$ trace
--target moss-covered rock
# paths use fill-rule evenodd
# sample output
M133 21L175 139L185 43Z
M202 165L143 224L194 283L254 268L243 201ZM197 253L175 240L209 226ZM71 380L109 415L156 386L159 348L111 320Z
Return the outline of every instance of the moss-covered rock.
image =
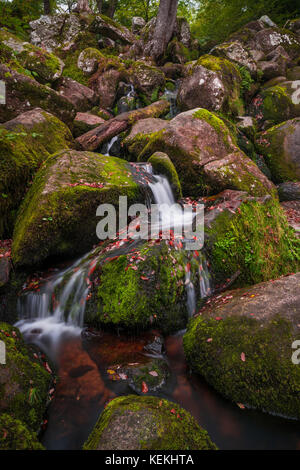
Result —
M277 200L269 197L260 199L250 198L244 193L228 194L224 192L214 199L214 209L209 211L205 218L205 245L211 264L214 279L217 284L221 283L238 273L237 284L242 285L253 284L275 278L283 274L298 271L300 264L300 244L295 235L288 225L287 220Z
M95 274L95 285L98 286L93 294L94 301L88 304L85 319L87 323L96 326L111 326L115 328L123 327L129 330L145 329L153 326L158 327L167 333L185 328L188 318L188 314L186 302L185 277L185 266L188 260L184 251L177 251L166 243L151 241L136 249L135 251L108 259L103 264L102 260L107 258L106 250L103 257L98 262ZM197 263L194 259L191 266L193 280L196 280Z
M152 167L157 174L163 174L168 178L176 199L180 199L182 196L181 186L175 167L170 159L167 154L160 152L155 152L150 158L147 162L151 163Z
M211 300L210 305L204 308L199 316L191 321L187 333L184 337L184 348L187 359L192 368L201 375L219 392L231 401L268 412L294 418L300 419L300 404L299 400L300 384L300 366L292 362L293 342L300 339L299 330L300 312L299 303L300 273L258 285L248 289L231 291Z
M226 114L243 114L243 104L240 98L242 78L238 68L228 60L210 55L204 55L187 67L187 76L181 83L178 94L178 105L183 110L193 109L199 107L207 109L211 111L220 111Z
M172 161L177 171L182 187L183 195L194 196L215 193L224 189L233 189L249 191L253 195L261 196L274 191L274 187L260 171L254 162L243 153L237 146L234 138L222 120L214 114L205 109L199 108L180 114L166 124L165 129L152 135L138 158L141 161L146 161L156 150L166 153Z
M105 119L102 118L96 115L90 113L86 113L78 112L74 121L74 129L73 133L75 138L76 138L91 130L105 122Z
M0 112L0 122L2 123L12 119L22 113L30 110L36 107L39 107L47 111L52 113L69 126L71 127L76 113L71 103L54 90L45 85L40 84L34 79L28 76L18 72L10 68L3 64L0 64L0 79L6 82L6 105L1 105Z
M42 262L49 256L58 255L70 256L87 251L97 242L96 229L97 222L96 209L100 204L107 203L118 205L120 196L128 196L128 204L139 201L141 197L139 187L135 182L126 162L117 158L107 157L89 152L79 152L70 150L60 152L50 157L37 174L31 187L19 211L14 234L14 240L12 250L12 257L16 265L30 265Z
M251 104L250 109L251 115L255 117L260 125L267 128L296 117L300 117L300 81L286 81L278 84L278 85L264 89L255 97Z
M130 396L117 398L110 402L103 413L83 448L87 450L103 450L108 449L125 450L216 450L217 448L210 438L207 432L201 428L189 413L176 404L154 397L138 397Z
M50 155L62 149L69 148L75 145L70 131L66 125L54 116L39 108L21 114L16 118L0 126L0 147L1 151L0 170L0 238L7 237L11 237L13 225L16 217L16 212L24 196L32 178L39 167Z
M101 34L101 36L107 37L113 40L117 41L117 40L124 44L133 44L135 41L135 36L125 27L108 17L104 15L97 15L90 27L90 31Z
M53 82L62 75L64 64L57 56L29 43L24 42L14 35L4 29L0 29L0 51L4 45L5 50L5 54L1 54L0 58L0 62L4 63L8 63L13 60L18 61L26 70L31 72L34 78L43 83Z
M96 72L98 67L98 63L102 60L104 59L104 57L102 53L97 49L93 48L85 48L80 54L78 58L77 65L80 70L86 75L89 76Z
M164 90L165 86L165 77L162 71L158 68L147 64L141 61L137 61L132 63L130 68L128 71L130 81L134 86L136 90L143 99L144 96L144 104L147 105L158 100L159 96L159 92Z
M5 343L6 355L6 364L0 366L0 414L4 413L10 415L13 420L19 420L27 426L30 431L38 431L45 411L48 397L48 391L52 380L51 375L46 369L38 355L26 346L18 329L4 323L0 323L0 339Z
M21 421L10 416L9 414L4 413L0 415L0 450L43 450L44 448L37 438L37 434L29 430L27 426Z
M300 117L288 121L268 129L268 130L257 135L256 144L258 151L263 154L270 169L272 174L273 180L277 183L288 181L296 181L300 179L300 156L299 152L300 132Z
M150 118L146 119L143 119L134 124L128 136L123 140L123 144L127 151L130 156L131 161L137 160L137 158L149 141L151 136L155 133L165 129L167 124L165 120L157 118Z

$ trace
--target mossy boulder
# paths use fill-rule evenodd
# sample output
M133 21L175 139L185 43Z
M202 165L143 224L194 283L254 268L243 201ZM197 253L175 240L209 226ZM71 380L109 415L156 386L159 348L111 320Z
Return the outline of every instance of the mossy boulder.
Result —
M32 178L39 167L50 155L60 150L72 147L75 145L70 131L67 126L56 117L39 108L26 112L0 126L0 147L1 151L0 170L0 238L7 237L11 237L17 210L28 188Z
M134 86L136 90L143 99L144 95L144 104L147 105L158 100L159 96L159 92L164 90L165 86L165 77L162 71L158 68L147 64L141 61L133 63L128 71L130 81Z
M168 62L172 61L173 63L184 64L190 60L191 59L191 55L190 50L179 41L175 38L173 40L169 42L166 52L164 61Z
M182 113L167 123L165 129L153 134L138 157L139 161L147 161L150 156L157 151L165 152L172 161L177 171L184 195L193 196L216 193L224 189L232 189L249 191L253 195L260 196L274 192L274 186L260 171L254 162L243 153L237 146L234 138L222 120L214 114L205 109L199 108Z
M21 421L10 416L9 414L4 413L0 415L0 450L8 450L12 451L17 450L44 450L44 448L37 438L37 434L29 430L27 426Z
M1 105L0 112L0 122L2 123L14 118L20 114L30 110L34 108L39 107L47 111L52 113L69 126L71 127L76 113L74 108L71 103L54 90L45 85L38 83L35 79L9 68L5 64L0 64L0 79L6 82L6 105Z
M178 405L165 400L154 397L138 397L131 395L125 397L119 397L110 402L100 417L93 431L83 447L84 450L161 450L217 450L216 446L211 440L207 432L199 426L192 416Z
M178 94L178 105L183 111L199 107L207 109L210 111L219 111L225 114L232 114L234 115L243 114L243 104L240 98L242 78L238 68L228 60L210 55L204 55L187 67L187 76L181 83Z
M170 159L167 154L160 152L156 152L149 158L148 162L151 163L153 169L157 174L161 174L165 175L168 179L176 199L180 199L182 196L181 186L175 167Z
M300 117L300 81L284 81L275 86L263 89L253 100L250 107L250 114L256 118L260 126L264 126L266 128L272 127L272 126L296 117Z
M30 431L35 432L39 430L43 415L45 411L48 398L48 391L50 387L52 379L51 374L47 371L38 355L26 345L18 329L4 323L0 323L0 339L5 343L6 357L6 364L0 365L0 416L3 413L11 415L12 420L20 420Z
M295 181L300 180L300 156L299 152L300 132L300 117L285 122L269 129L257 135L256 145L259 153L263 154L272 174L273 180L277 183L281 183L287 181Z
M133 251L107 259L107 253L105 249L102 257L98 260L95 272L95 285L98 286L93 293L93 301L88 303L86 312L85 321L92 326L106 326L116 328L123 328L133 331L154 327L158 327L166 333L177 331L185 327L188 320L188 314L186 300L185 277L185 266L188 260L184 251L178 251L166 242L162 241L158 243L154 240L138 247ZM191 266L192 273L191 277L196 282L197 261L193 259Z
M64 63L57 56L27 42L24 42L14 35L3 29L0 29L0 49L5 48L5 52L0 59L1 62L7 62L13 59L19 62L26 70L31 72L33 77L43 83L53 82L59 78L62 74Z
M118 205L120 196L128 196L128 204L139 201L141 197L139 187L134 180L126 162L117 158L107 157L95 153L70 150L57 153L48 159L46 163L37 174L31 187L19 211L14 233L14 240L12 250L12 257L16 265L30 265L40 263L50 256L72 256L87 251L97 242L96 229L97 222L96 209L100 204L107 203Z
M231 191L226 191L213 198L213 205L205 215L205 246L210 262L214 281L218 285L223 283L237 274L237 284L241 286L253 284L275 278L281 275L297 271L300 265L300 244L296 237L294 232L289 226L285 215L276 199L270 197L258 198L249 197L246 193Z
M130 161L136 160L142 151L149 141L151 136L155 133L160 131L165 128L167 124L165 120L157 118L149 118L147 119L143 119L134 124L128 136L123 140L123 144L127 151L130 156Z
M93 48L85 48L80 54L78 58L77 65L80 70L86 75L89 76L96 72L98 68L98 64L104 57L102 53L97 49Z
M102 118L96 115L89 113L78 112L75 118L74 123L74 137L76 138L91 130L105 122L105 119Z
M238 404L287 417L300 419L300 404L299 400L300 384L300 366L292 362L293 342L300 339L299 329L300 315L300 273L248 288L225 292L222 296L212 299L209 305L204 308L199 316L191 321L184 339L184 348L187 360L194 371L202 375L208 383L228 399Z
M69 78L63 77L59 82L57 89L60 95L70 102L74 107L78 111L84 112L90 110L98 104L99 100L99 96L91 89Z

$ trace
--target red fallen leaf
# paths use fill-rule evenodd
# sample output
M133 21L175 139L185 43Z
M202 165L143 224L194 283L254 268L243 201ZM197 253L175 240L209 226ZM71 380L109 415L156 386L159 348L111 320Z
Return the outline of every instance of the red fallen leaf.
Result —
M245 409L245 406L241 403L237 403L237 406L241 409Z
M5 431L4 430L2 439L6 439L7 435L7 431Z
M186 266L185 265L185 270L187 273L190 272L191 266L190 262L189 264L188 262Z
M142 280L149 281L149 278L145 276L143 276L140 277Z
M143 380L142 385L142 393L148 393L148 387L147 385Z
M176 414L176 412L174 408L169 411L173 414Z
M222 320L222 317L215 317L215 320L219 321Z
M246 357L244 352L242 352L240 358L241 356L241 359L244 363L246 361Z
M160 400L159 405L161 407L163 402L161 401L163 400Z
M44 368L46 369L48 373L52 374L52 371L47 362L44 363Z
M207 341L207 343L209 343L213 341L213 339L212 338L208 338Z

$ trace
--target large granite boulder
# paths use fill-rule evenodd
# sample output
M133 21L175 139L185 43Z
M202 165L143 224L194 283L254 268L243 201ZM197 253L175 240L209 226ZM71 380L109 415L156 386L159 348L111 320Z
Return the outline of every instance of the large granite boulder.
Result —
M95 92L91 89L69 78L64 78L60 80L60 81L57 89L58 93L72 104L74 108L78 111L84 112L90 110L98 104L99 98Z

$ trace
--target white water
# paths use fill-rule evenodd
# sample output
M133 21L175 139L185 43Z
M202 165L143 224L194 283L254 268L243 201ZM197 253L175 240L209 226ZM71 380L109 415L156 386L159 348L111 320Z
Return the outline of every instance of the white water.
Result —
M114 136L107 145L107 149L105 155L106 156L110 156L110 151L115 142L118 140L118 136Z
M55 354L62 339L67 336L79 335L84 324L84 317L86 302L90 287L89 279L89 272L96 262L93 251L78 260L70 267L53 275L41 286L39 291L28 292L20 297L18 311L20 320L16 325L21 331L26 339L42 348L54 360ZM166 215L169 207L176 203L169 183L166 177L159 175L153 175L151 165L147 163L143 167L152 177L152 181L149 185L156 204L164 204L164 210L160 212L160 227L169 226L169 219ZM191 279L191 270L186 270L187 307L190 317L196 312L196 294L194 285ZM200 293L201 299L209 294L209 276L205 259L202 257L199 265ZM182 227L183 213L182 208L178 205L173 222L174 226L179 223Z

